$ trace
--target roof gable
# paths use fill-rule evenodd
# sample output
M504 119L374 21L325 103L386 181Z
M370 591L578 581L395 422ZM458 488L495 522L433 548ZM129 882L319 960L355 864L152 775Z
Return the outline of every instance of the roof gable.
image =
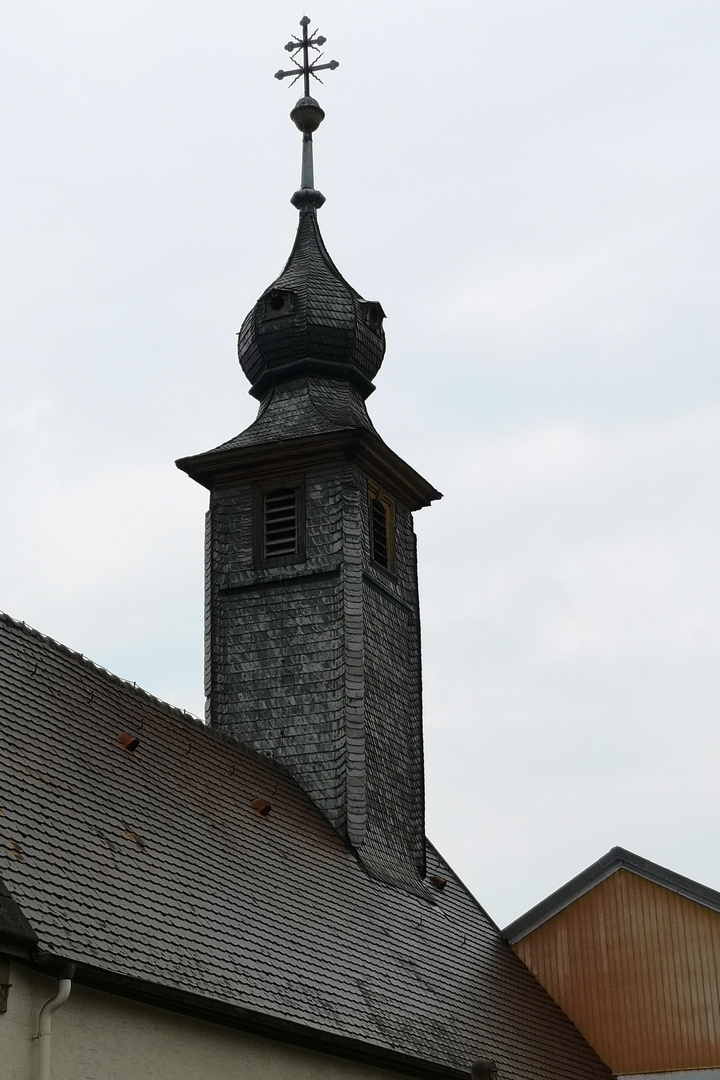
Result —
M622 865L517 941L513 948L616 1073L653 1073L720 1066L720 912Z
M624 869L659 886L720 913L720 893L616 845L600 859L503 929L503 936L512 944L520 940L620 869Z

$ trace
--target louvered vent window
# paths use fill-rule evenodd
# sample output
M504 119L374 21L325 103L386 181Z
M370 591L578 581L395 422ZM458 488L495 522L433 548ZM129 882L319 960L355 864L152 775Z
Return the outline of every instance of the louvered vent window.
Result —
M388 523L387 510L384 504L375 498L370 499L372 540L372 559L381 566L387 569L389 564Z
M265 558L270 558L295 554L298 552L298 490L294 488L284 488L268 492L264 497L264 515L263 552Z

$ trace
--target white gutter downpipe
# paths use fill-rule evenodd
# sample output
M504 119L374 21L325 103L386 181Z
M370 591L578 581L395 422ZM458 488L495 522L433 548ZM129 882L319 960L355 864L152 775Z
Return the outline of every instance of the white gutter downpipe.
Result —
M66 965L62 976L58 980L58 989L56 995L45 1003L40 1011L38 1025L38 1063L37 1080L50 1080L51 1046L51 1036L52 1014L66 1003L70 995L72 987L72 976L74 972L74 965Z

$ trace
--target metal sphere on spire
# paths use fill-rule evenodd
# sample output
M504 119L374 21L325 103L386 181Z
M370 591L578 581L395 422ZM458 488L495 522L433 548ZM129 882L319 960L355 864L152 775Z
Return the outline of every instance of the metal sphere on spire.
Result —
M324 118L325 114L317 101L311 97L304 97L299 99L292 111L291 110L290 116L296 126L302 133L311 135L317 129Z

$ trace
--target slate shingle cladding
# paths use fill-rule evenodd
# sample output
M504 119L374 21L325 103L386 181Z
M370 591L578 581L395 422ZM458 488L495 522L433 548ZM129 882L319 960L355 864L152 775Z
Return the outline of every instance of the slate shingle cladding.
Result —
M215 1019L424 1075L467 1075L471 1062L481 1056L496 1060L500 1080L610 1080L608 1070L501 938L499 931L429 844L427 850L429 872L446 877L447 887L425 898L374 880L297 784L281 769L7 616L0 616L0 888L12 896L15 941L78 962L78 981L182 1008ZM138 735L141 744L133 755L122 749L116 736L125 730ZM273 807L263 818L250 806L258 796Z
M352 384L341 379L317 378L292 380L279 387L272 387L263 395L256 420L244 431L216 448L206 457L244 447L260 446L323 433L358 430L376 433L361 394Z
M308 204L301 207L296 239L288 261L280 276L266 291L246 318L238 336L238 359L252 386L252 393L260 398L268 387L287 379L307 375L347 378L360 388L365 396L373 390L372 381L380 366L385 350L382 308L375 302L367 302L345 281L329 256L318 227L316 209Z
M415 891L424 887L424 802L417 568L411 511L440 495L386 447L371 424L361 393L350 380L309 377L280 383L265 394L256 420L246 431L211 451L177 463L210 490L206 553L206 714L212 725L267 754L288 768L335 828L353 844L371 873ZM304 536L297 559L284 557L276 564L262 557L258 544L263 489L290 485L302 492ZM392 573L381 572L370 556L369 478L394 495L395 556Z
M414 536L410 509L397 502L395 510L396 559L393 574L382 573L370 559L367 475L350 461L306 468L299 478L304 491L305 544L302 559L272 567L259 560L251 517L258 509L251 482L211 489L209 520L209 654L208 717L212 725L269 755L288 768L332 824L351 840L370 870L381 877L417 890L424 876L424 804L417 583ZM263 418L269 427L274 406L284 410L287 396L297 399L296 390L277 394ZM296 482L290 449L286 465L276 474L275 483Z
M297 236L285 269L247 316L238 339L239 360L261 402L257 419L246 431L207 454L178 463L210 488L206 582L206 709L210 724L273 757L289 769L333 825L355 846L367 869L380 878L418 891L425 877L423 764L417 571L411 511L439 494L418 477L425 495L412 505L397 482L395 462L375 469L373 479L393 497L394 561L384 576L371 558L368 471L356 457L355 435L384 448L363 404L386 350L381 306L364 301L335 268L321 237L314 206L301 205ZM285 555L275 566L261 551L263 491L274 487L299 491L303 532L295 561ZM315 440L341 433L351 440L340 451L337 442L327 438L311 460L300 464L297 449L304 440ZM408 475L413 471L396 459Z

